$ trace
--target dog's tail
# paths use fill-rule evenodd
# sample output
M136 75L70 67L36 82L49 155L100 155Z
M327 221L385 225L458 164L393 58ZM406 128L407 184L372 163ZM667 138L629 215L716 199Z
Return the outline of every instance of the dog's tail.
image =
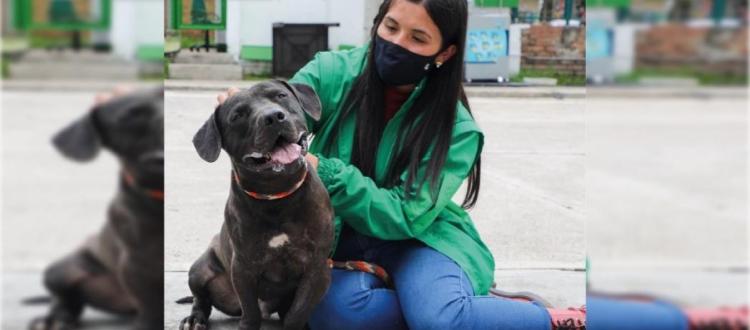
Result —
M28 297L21 300L22 305L33 305L48 304L52 302L52 297L50 296L36 296L32 297Z
M175 301L178 304L188 304L193 303L194 299L194 297L192 296L187 296L182 298L181 298Z

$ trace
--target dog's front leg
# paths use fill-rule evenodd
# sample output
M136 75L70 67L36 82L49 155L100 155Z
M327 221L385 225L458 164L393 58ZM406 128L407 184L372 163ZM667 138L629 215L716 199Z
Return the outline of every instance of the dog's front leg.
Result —
M163 268L158 269L154 269L153 264L149 262L146 262L126 253L124 253L119 262L119 270L118 275L130 295L136 302L137 313L134 328L138 330L148 330L163 327L164 321L164 312L163 308L164 300L164 285Z
M239 326L239 330L259 330L261 326L261 313L258 301L257 286L258 281L255 272L256 268L244 262L235 254L232 260L231 268L232 284L239 299L242 311L242 315L240 319Z
M302 278L295 293L294 299L290 308L286 314L283 323L284 330L292 330L303 329L308 321L316 305L320 302L327 291L330 284L331 278L330 270L325 261L309 270Z

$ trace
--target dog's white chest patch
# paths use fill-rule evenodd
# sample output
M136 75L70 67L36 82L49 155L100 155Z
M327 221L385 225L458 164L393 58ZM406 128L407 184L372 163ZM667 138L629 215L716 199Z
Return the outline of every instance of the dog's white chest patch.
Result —
M283 233L278 235L271 238L268 243L269 247L274 248L278 248L288 243L289 242L289 238L287 234Z

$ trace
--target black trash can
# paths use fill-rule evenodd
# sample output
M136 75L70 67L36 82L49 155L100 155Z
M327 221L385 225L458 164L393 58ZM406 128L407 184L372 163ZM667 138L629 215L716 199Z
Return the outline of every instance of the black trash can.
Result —
M340 23L323 23L319 24L307 23L273 23L273 47L272 74L276 77L290 78L300 69L311 60L317 52L328 50L328 27L338 27Z

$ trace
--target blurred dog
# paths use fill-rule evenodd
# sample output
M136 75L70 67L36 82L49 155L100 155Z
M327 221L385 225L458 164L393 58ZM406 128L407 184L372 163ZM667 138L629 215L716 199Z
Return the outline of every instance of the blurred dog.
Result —
M52 305L48 315L33 320L30 325L31 330L59 330L76 328L85 305L118 314L135 315L135 329L163 329L163 296L164 206L163 202L164 172L164 131L163 90L160 88L140 91L117 97L96 107L82 118L72 123L54 137L53 143L62 154L76 161L91 161L102 148L108 150L118 157L121 167L119 188L109 207L106 223L99 233L86 241L80 249L49 266L44 273L44 284L52 295Z
M324 295L330 283L330 272L326 260L331 248L333 237L333 213L328 194L320 179L305 158L308 134L305 114L316 120L320 118L321 104L313 89L307 86L277 80L259 84L235 94L218 107L196 134L192 142L201 158L214 163L223 148L232 162L231 188L225 211L225 220L220 232L212 241L208 249L192 266L189 273L189 285L194 298L191 315L181 321L181 330L206 329L212 306L229 315L241 316L239 329L260 329L262 317L278 311L285 329L303 329L314 308Z

